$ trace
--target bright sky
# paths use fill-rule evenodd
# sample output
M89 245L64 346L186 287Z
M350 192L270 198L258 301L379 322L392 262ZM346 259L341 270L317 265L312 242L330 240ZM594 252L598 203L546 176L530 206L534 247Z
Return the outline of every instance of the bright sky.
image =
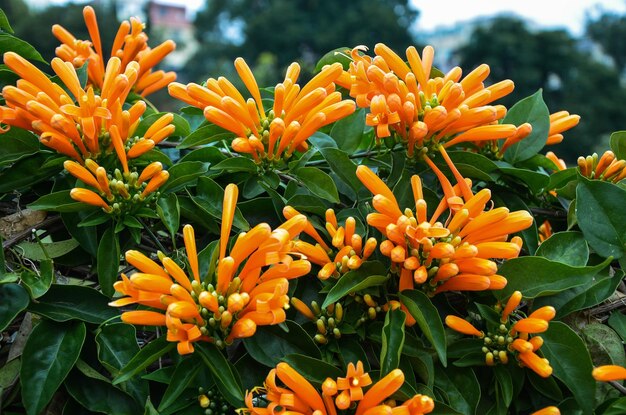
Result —
M585 18L585 13L596 11L600 8L626 14L626 0L447 0L443 1L423 0L412 0L416 7L421 12L417 24L417 29L429 31L438 26L450 26L456 22L470 20L476 17L491 15L504 12L513 12L535 22L543 27L567 27L573 34L578 35L582 34Z

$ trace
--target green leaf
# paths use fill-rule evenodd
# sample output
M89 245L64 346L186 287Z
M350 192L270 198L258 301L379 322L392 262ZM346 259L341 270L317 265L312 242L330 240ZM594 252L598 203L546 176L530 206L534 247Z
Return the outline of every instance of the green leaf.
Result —
M243 402L244 394L242 389L241 382L235 369L215 345L211 344L205 346L196 346L196 351L201 357L213 376L219 391L226 400L233 406L238 408L243 406Z
M180 162L168 169L170 175L168 181L161 187L161 192L174 192L183 188L208 171L208 163L197 161L188 161L186 162Z
M309 137L308 140L314 147L320 150L324 148L332 148L337 149L338 147L336 142L333 138L328 135L318 131ZM298 160L297 166L290 163L290 170L296 170L300 167L303 167L310 158L311 157L305 157L304 160ZM310 152L306 154L311 154Z
M200 146L227 139L233 138L234 134L214 124L209 124L200 127L185 137L177 147L179 149L184 149L197 146Z
M284 357L282 360L290 365L295 370L314 385L318 386L322 384L326 378L330 377L334 379L345 375L345 372L326 362L306 355L296 354L291 354Z
M143 137L148 128L164 115L169 114L165 112L151 114L144 118L142 120L134 131L133 136L139 137ZM171 123L175 126L175 130L171 136L185 137L190 134L190 128L189 124L187 120L181 116L177 114L173 114L174 117Z
M34 327L24 347L22 358L22 364L20 372L20 381L22 385L22 400L27 414L32 415L40 414L57 390L77 360L86 336L86 328L83 322L60 324L45 320Z
M124 415L139 414L143 413L143 408L127 394L111 385L110 383L85 376L77 371L73 371L67 379L65 385L68 392L73 398L90 411L115 415Z
M17 245L21 251L23 256L30 259L40 261L51 257L51 259L60 257L72 251L81 244L74 238L68 240L53 242L43 242L42 244L26 241L22 242Z
M618 131L612 133L610 137L610 147L617 159L626 159L626 131Z
M585 284L610 263L610 259L596 266L580 267L575 267L541 257L521 257L508 260L499 268L499 274L507 278L508 284L497 294L504 299L517 290L521 291L527 299L553 294L567 289Z
M14 162L25 156L33 154L39 151L39 141L36 135L30 132L17 127L12 127L9 131L3 134L3 144L0 148L0 167Z
M382 332L382 346L380 356L380 374L381 378L388 374L393 370L399 367L405 336L404 330L406 315L401 309L390 309L385 316L385 320Z
M617 259L621 258L626 250L626 215L623 214L623 210L626 205L626 191L611 183L597 180L589 180L583 176L579 176L578 185L576 189L576 216L578 224L589 244L597 253L605 257L611 256Z
M60 212L75 212L90 209L92 207L81 202L76 201L70 197L70 190L61 190L63 191L54 192L43 196L28 205L28 208L35 210L40 210Z
M158 408L159 411L163 411L175 402L180 395L188 388L194 386L193 382L201 367L202 363L197 355L193 355L182 359L176 366L176 368L172 376L172 381L167 388L163 396Z
M592 414L594 400L595 382L591 374L593 367L589 352L580 337L564 323L552 321L547 331L541 334L544 343L540 350L549 361L553 369L553 375L565 384L573 394L577 402L586 414Z
M330 51L320 58L315 67L315 73L320 72L324 66L333 64L337 62L341 63L345 71L349 68L349 65L352 60L350 56L351 48L347 47L340 47Z
M550 260L560 262L572 266L582 266L586 265L589 255L589 249L582 233L570 231L556 233L542 243L536 252L536 256L542 256Z
M538 90L535 94L521 100L508 110L507 114L503 120L503 124L513 124L517 126L527 122L532 125L532 130L531 134L519 142L512 145L504 152L504 159L513 164L529 159L540 151L546 143L550 126L549 115L549 111L542 97L542 90Z
M339 203L339 195L335 184L330 176L319 169L315 167L302 167L293 173L311 193L321 198L329 201L333 203Z
M302 354L313 357L321 358L321 353L313 340L303 328L294 321L286 320L284 324L288 331L279 326L266 326L258 327L255 335L244 340L245 347L249 354L258 362L268 367L275 367L281 360L285 356L291 354Z
M98 281L102 292L109 297L113 295L115 291L112 284L117 280L120 261L120 248L118 238L113 227L109 227L103 234L98 247L97 256L97 265Z
M39 298L37 302L31 303L28 309L32 313L39 314L58 322L64 322L70 320L79 320L95 324L99 324L111 318L119 315L118 311L113 308L108 306L109 299L107 297L96 290L85 286L53 284L45 295Z
M622 340L626 342L626 315L618 311L613 311L608 320L608 325L612 328L618 333Z
M40 261L40 269L36 272L28 270L24 271L20 275L22 282L33 299L37 299L46 293L49 289L53 281L54 277L53 261L48 259Z
M12 283L7 283L5 284L0 284L0 331L4 331L6 328L14 319L19 313L26 309L30 301L29 295L27 293L20 285Z
M449 399L448 404L454 409L463 414L470 415L476 413L476 408L480 399L481 393L481 389L475 374L470 368L459 368L452 366L445 368L437 366L435 381L435 385L444 391Z
M626 411L626 397L623 397L618 399L613 402L602 412L598 415L623 415Z
M577 179L577 168L572 167L561 171L557 171L550 175L550 179L549 183L546 187L546 190L549 190L561 188L567 185L568 183Z
M161 220L168 230L173 240L174 240L180 226L180 206L178 202L178 199L175 193L171 193L160 198L157 202L157 212Z
M606 325L592 321L581 330L580 334L587 347L592 359L594 366L611 365L626 366L626 356L621 339L615 331Z
M133 358L121 368L117 376L113 379L112 384L115 385L128 380L145 369L148 366L175 347L175 343L166 341L166 336L162 336L147 343L139 352L135 354Z
M4 364L0 369L0 390L4 389L8 389L15 385L19 379L19 375L21 364L21 360L18 356L9 361Z
M501 396L503 400L504 407L508 408L511 403L514 396L513 385L512 379L509 370L505 367L501 365L497 365L493 367L496 381L500 392L499 396ZM483 360L484 358L484 353L480 353L483 354Z
M543 189L547 187L550 181L550 176L544 173L531 171L530 170L506 167L500 167L500 171L506 175L514 177L520 180L527 185L530 190L535 194L540 193Z
M216 219L221 220L223 206L224 190L214 181L207 177L202 177L198 179L198 184L196 189L197 193L197 197L192 197L193 202L207 211L212 216ZM235 227L242 231L246 231L250 229L250 226L243 216L238 208L236 208L233 223Z
M4 55L7 52L11 51L16 53L26 59L37 61L47 64L47 63L36 49L28 43L8 33L0 33L0 54Z
M355 163L351 161L348 155L345 151L333 148L327 148L319 148L320 152L326 160L331 170L347 185L356 192L363 186L356 175L356 169L357 167Z
M43 153L36 153L35 155L21 159L12 165L10 169L6 169L0 172L0 193L7 193L25 187L31 186L44 180L46 180L60 171L63 166L42 167L46 160L47 156Z
M221 170L233 172L247 172L256 173L258 169L256 164L250 159L245 157L233 157L224 160L215 165L211 165L211 170Z
M441 363L446 367L446 337L442 321L436 308L428 297L423 292L416 290L405 290L400 293L400 301L405 305L409 312L417 322L418 325L426 337L435 349L439 358Z
M6 15L2 9L0 9L0 29L4 31L12 34L14 33Z
M372 261L363 263L360 268L349 272L340 277L336 284L330 290L322 306L324 308L331 304L336 302L350 293L357 292L369 287L382 285L387 281L388 276L379 274L386 274L386 268L379 262Z
M330 132L330 136L337 142L337 147L349 154L353 153L360 147L364 134L364 129L366 113L366 109L357 109L353 114L336 122L333 126Z

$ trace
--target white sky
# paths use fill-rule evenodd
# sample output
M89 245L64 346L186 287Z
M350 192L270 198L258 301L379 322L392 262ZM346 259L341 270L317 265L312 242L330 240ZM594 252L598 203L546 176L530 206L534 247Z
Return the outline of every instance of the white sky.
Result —
M412 0L416 7L421 12L416 26L418 30L430 31L438 26L450 26L456 22L469 20L481 16L486 16L504 12L513 12L535 22L543 27L566 27L575 35L582 34L585 18L585 13L596 11L600 8L619 12L626 13L626 0L442 0Z

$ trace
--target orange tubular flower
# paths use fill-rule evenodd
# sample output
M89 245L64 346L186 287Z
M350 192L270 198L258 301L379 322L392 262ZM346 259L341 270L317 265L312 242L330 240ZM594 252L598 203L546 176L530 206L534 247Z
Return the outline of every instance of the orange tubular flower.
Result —
M526 211L511 212L503 207L485 211L490 195L489 189L484 189L473 196L465 180L460 180L456 191L443 175L439 176L445 191L451 197L444 198L430 220L426 217L427 207L423 195L421 181L417 175L411 179L415 203L415 213L410 209L401 210L394 196L382 181L365 166L358 166L357 175L362 182L374 195L372 203L376 212L367 215L368 224L378 229L387 239L380 244L382 254L391 258L393 271L400 276L399 290L412 289L418 286L430 295L451 290L471 290L500 289L507 281L497 274L497 265L491 259L506 259L518 256L522 241L517 237L506 243L508 235L525 229L532 224L532 216ZM445 225L436 220L448 207L451 213ZM459 197L456 192L463 194L463 198Z
M476 336L481 338L484 337L484 333L476 328L470 323L466 320L452 315L448 315L445 320L445 324L452 329L458 332L468 335Z
M118 65L116 75L126 72L128 65L132 62L138 63L137 80L134 86L134 91L144 97L165 87L176 79L175 72L153 71L154 67L160 63L168 54L174 51L176 46L173 41L167 40L152 50L147 44L148 38L144 31L144 25L136 18L131 18L130 21L123 21L116 34L110 56L118 58L122 63ZM86 6L83 10L84 19L92 42L77 39L61 25L54 25L51 32L62 44L56 50L56 55L63 60L70 63L76 68L81 68L89 59L88 72L88 83L95 88L103 90L107 82L105 68L108 64L103 52L99 30L94 9L90 6Z
M246 100L230 81L223 77L207 80L206 87L193 83L186 85L172 83L168 88L171 96L202 109L207 120L235 134L236 138L230 143L234 151L249 154L257 162L266 161L273 162L290 157L294 151L305 151L308 147L306 140L320 128L347 116L354 112L355 106L354 101L341 99L341 94L335 90L335 83L343 72L341 65L337 63L326 67L302 88L296 83L300 70L299 64L294 63L289 66L284 81L275 87L273 108L266 114L257 82L251 70L242 58L236 58L235 67L241 79L252 97Z
M596 153L590 156L578 158L578 166L581 174L589 178L613 182L616 183L626 178L626 160L618 159L612 151L606 151L599 159Z
M601 381L605 382L612 381L617 381L626 380L626 368L621 366L613 365L606 365L604 366L600 366L593 369L592 375L596 381Z
M295 216L273 231L266 223L258 225L246 233L241 233L227 256L227 247L236 207L238 188L233 183L225 189L221 236L219 247L220 255L215 275L200 276L196 244L193 228L189 224L182 228L188 266L187 271L171 258L163 256L158 264L137 251L128 251L126 255L127 261L140 271L115 284L115 290L127 296L114 301L109 305L120 306L136 303L163 310L165 315L168 329L168 340L177 342L179 354L193 353L193 343L200 340L214 342L221 347L235 339L252 336L258 326L278 324L284 321L286 317L284 309L288 307L288 280L307 274L310 270L310 263L304 259L294 260L293 239L299 235L308 223L303 215ZM154 176L143 191L149 189L150 183L159 176Z
M514 87L513 82L508 80L485 87L483 82L489 74L489 66L482 64L461 80L462 70L456 67L442 77L431 77L434 49L430 46L424 48L421 57L413 45L406 50L407 62L384 44L379 43L374 48L375 58L362 54L363 47L354 48L351 53L352 60L348 73L340 78L339 83L350 90L350 95L355 98L358 106L371 108L366 123L376 127L377 140L393 135L395 139L407 147L407 155L411 158L419 156L423 147L434 149L441 143L445 147L467 142L480 146L511 137L518 140L530 134L529 126L517 126L497 123L506 115L506 107L490 104L512 92Z
M531 415L560 415L561 413L559 409L557 407L553 406L549 406L542 409L538 411L532 413Z
M562 133L574 127L579 123L580 119L580 115L571 115L566 111L560 111L550 115L550 129L548 134L548 138L546 144L551 145L560 143L563 139Z
M244 414L266 415L282 413L309 415L336 415L342 411L351 407L353 401L360 401L354 413L358 415L375 414L422 415L434 411L434 402L430 397L418 394L403 403L392 407L381 403L398 390L404 382L404 375L401 370L395 369L375 384L363 395L359 387L372 384L369 374L363 372L362 362L358 361L356 365L349 363L347 377L334 380L328 377L321 386L321 393L300 374L286 363L279 363L277 367L269 372L263 387L246 393L246 407L240 411ZM259 394L264 395L264 399L267 403L266 407L256 407L257 400L253 398ZM351 385L337 395L338 391L342 389L340 385L346 382ZM351 399L352 389L360 399ZM276 376L285 386L277 386Z
M318 278L325 280L332 276L337 278L349 271L357 269L369 258L376 248L377 242L375 238L370 238L363 242L363 237L355 232L356 220L352 217L348 217L345 221L344 226L339 226L333 209L327 209L326 214L326 222L325 227L330 237L330 244L334 249L330 247L315 229L309 221L303 231L317 242L313 245L304 241L297 241L294 246L296 250L306 256L309 261L322 267L318 273ZM283 215L288 219L301 214L291 206L286 206L283 210Z

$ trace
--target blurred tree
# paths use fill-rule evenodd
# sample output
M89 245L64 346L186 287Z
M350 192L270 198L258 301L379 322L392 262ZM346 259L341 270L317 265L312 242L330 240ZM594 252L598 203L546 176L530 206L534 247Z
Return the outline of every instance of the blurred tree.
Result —
M409 0L354 0L348 3L328 0L207 0L206 6L196 17L196 34L201 47L189 68L190 79L200 79L229 70L235 57L242 56L253 66L262 54L270 52L275 55L277 72L273 76L272 82L276 82L280 74L289 63L297 60L303 67L303 72L311 72L317 60L328 51L343 46L351 47L362 44L372 47L378 42L382 42L397 50L403 50L415 41L409 29L419 13L413 9Z
M586 23L586 33L591 39L600 44L606 54L612 58L618 70L622 73L626 67L626 15L619 15L612 13L604 13L594 20L589 19Z
M564 30L530 31L524 21L510 17L497 17L489 24L475 29L468 43L460 48L457 52L461 67L468 71L482 63L488 63L492 69L489 81L494 82L509 78L517 84L514 93L500 101L509 107L519 100L543 87L544 98L551 112L564 110L581 115L581 124L565 134L564 143L550 148L570 164L575 162L577 156L590 153L609 133L626 127L626 107L617 103L626 102L626 90L621 82L618 72L613 68L590 58L590 53L583 49L584 43L578 41ZM576 148L567 142L577 142Z

